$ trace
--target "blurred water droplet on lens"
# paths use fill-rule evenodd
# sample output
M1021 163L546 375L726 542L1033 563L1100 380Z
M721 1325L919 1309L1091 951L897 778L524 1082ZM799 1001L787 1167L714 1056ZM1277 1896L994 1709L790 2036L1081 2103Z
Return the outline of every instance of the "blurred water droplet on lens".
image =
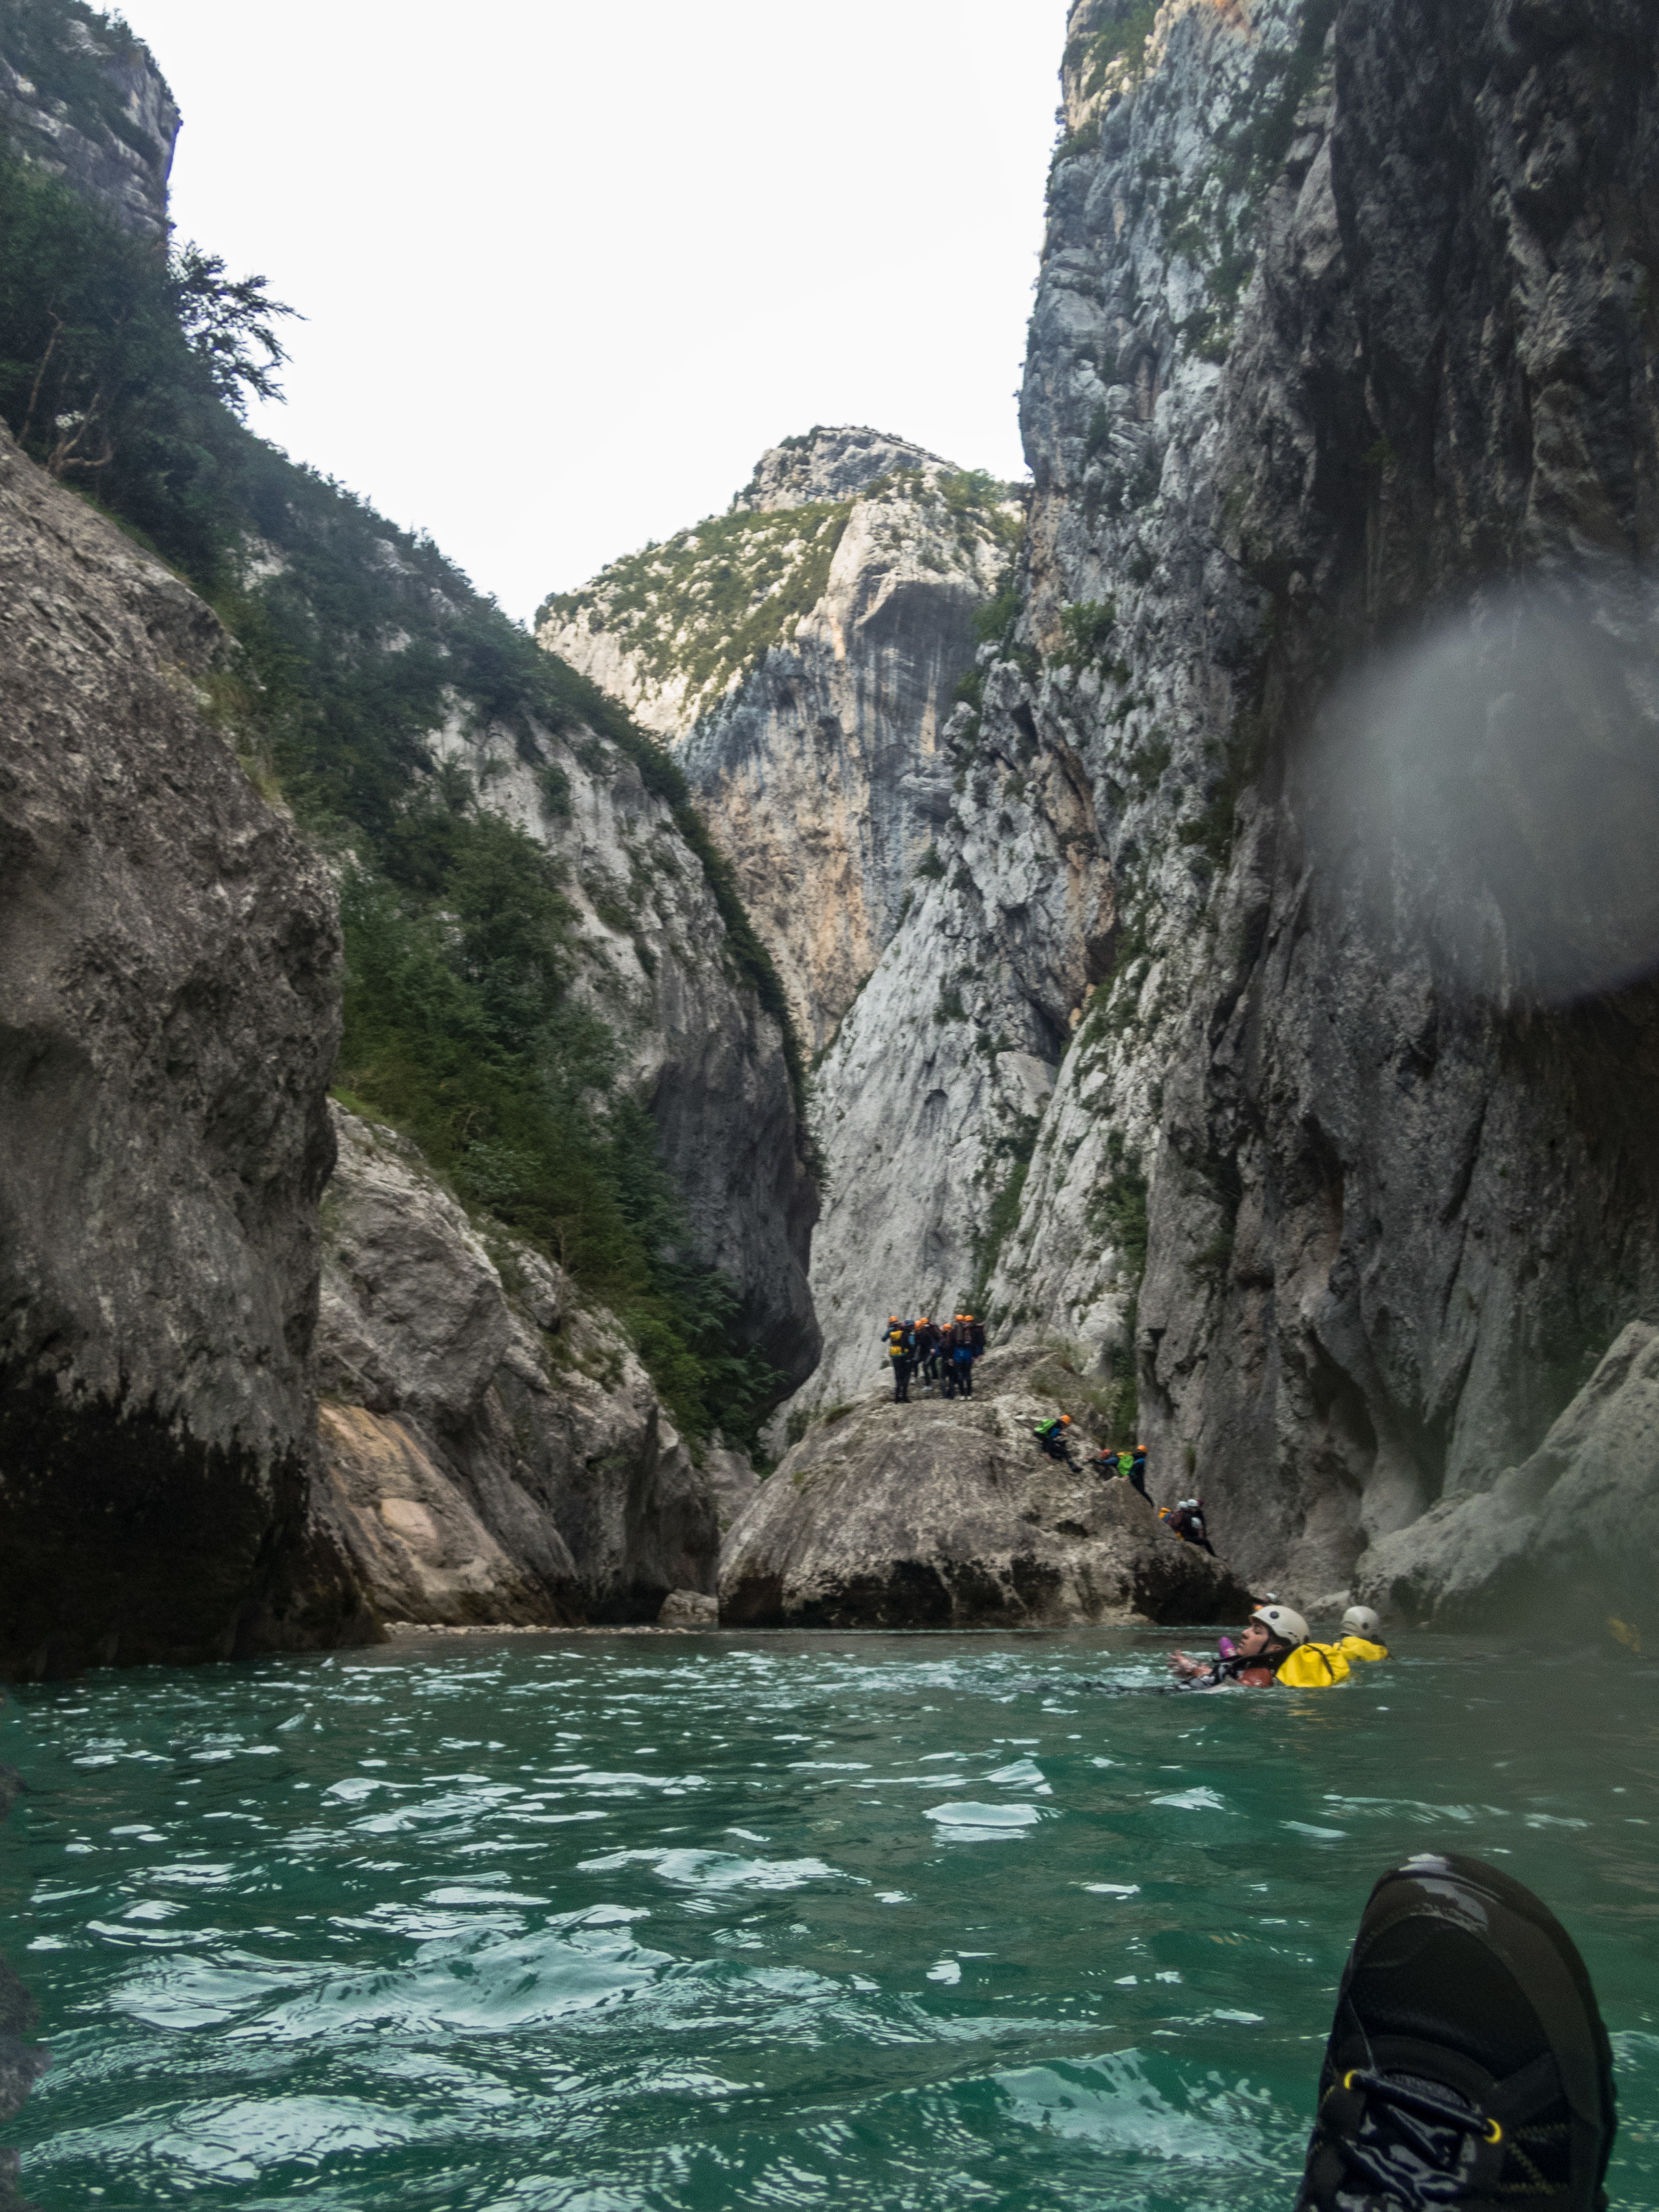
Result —
M1369 929L1401 940L1427 935L1443 980L1509 1005L1553 1006L1631 983L1659 964L1659 578L1650 573L1597 574L1586 569L1507 585L1414 642L1389 649L1327 702L1304 763L1302 793L1313 858L1358 906Z

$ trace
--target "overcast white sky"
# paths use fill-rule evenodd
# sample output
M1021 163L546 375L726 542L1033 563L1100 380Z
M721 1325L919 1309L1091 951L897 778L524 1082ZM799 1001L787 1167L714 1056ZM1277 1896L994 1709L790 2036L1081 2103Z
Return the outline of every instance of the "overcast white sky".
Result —
M177 226L298 308L285 407L264 410L255 427L437 542L518 617L617 556L725 507L764 447L815 423L867 422L1004 477L1024 473L1014 413L1056 101L1066 0L841 0L831 9L776 0L119 0L120 11L154 51L185 116L173 174Z

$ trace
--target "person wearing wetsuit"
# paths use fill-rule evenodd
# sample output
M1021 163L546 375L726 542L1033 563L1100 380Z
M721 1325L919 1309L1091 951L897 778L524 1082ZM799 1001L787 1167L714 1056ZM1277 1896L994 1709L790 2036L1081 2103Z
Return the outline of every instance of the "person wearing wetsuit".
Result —
M1150 1503L1146 1480L1147 1455L1145 1447L1135 1445L1127 1471L1128 1480L1145 1498Z
M957 1322L955 1332L956 1340L951 1357L955 1369L957 1395L971 1398L974 1356L971 1324L965 1316Z
M1206 1551L1212 1557L1216 1556L1204 1525L1201 1500L1192 1498L1181 1500L1167 1515L1167 1525L1177 1537Z
M1188 1502L1186 1524L1183 1532L1187 1539L1215 1557L1214 1548L1208 1537L1201 1498L1194 1498Z
M1061 1414L1037 1425L1034 1432L1041 1448L1053 1459L1063 1461L1071 1466L1068 1431L1071 1422L1069 1416Z
M917 1370L921 1381L935 1384L938 1381L939 1333L938 1328L925 1316L917 1322L915 1338Z
M914 1331L909 1324L892 1316L886 1334L887 1353L894 1380L894 1403L908 1401L908 1385L914 1363Z

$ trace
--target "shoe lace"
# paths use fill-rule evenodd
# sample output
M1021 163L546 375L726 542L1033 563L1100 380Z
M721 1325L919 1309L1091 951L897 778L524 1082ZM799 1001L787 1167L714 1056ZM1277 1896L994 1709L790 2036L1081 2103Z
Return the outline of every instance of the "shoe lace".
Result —
M1321 2129L1327 2148L1392 2198L1412 2207L1469 2203L1479 2166L1485 2170L1480 2195L1520 2198L1553 2194L1555 2187L1530 2153L1565 2139L1566 2123L1538 2124L1511 2130L1444 2087L1409 2076L1356 2068L1333 2085L1323 2103L1340 2094L1358 2095L1364 2100L1356 2122L1336 2129ZM1500 2174L1478 2155L1482 2147L1499 2150Z

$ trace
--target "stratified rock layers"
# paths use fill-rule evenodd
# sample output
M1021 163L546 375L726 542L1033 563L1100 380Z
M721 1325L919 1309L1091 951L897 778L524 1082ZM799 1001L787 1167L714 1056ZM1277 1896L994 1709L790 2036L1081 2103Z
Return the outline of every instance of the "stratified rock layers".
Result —
M1067 138L1057 159L1022 412L1035 481L1018 625L980 654L984 698L945 733L959 784L938 844L945 873L912 906L819 1072L832 1199L812 1272L832 1350L803 1404L856 1388L884 1313L909 1293L987 1296L1001 1329L1060 1332L1110 1370L1133 1343L1142 1433L1163 1496L1199 1482L1218 1540L1247 1575L1310 1598L1364 1576L1367 1547L1528 1457L1614 1336L1659 1303L1659 1165L1650 1108L1659 1079L1659 1005L1648 982L1548 1004L1529 978L1515 878L1603 895L1580 845L1557 845L1558 816L1492 758L1490 853L1437 873L1378 816L1333 842L1304 765L1321 702L1375 647L1425 640L1460 614L1486 653L1504 617L1492 580L1528 575L1556 613L1607 639L1605 738L1579 716L1588 776L1618 771L1651 813L1659 410L1651 301L1659 257L1659 29L1650 10L1609 0L1544 10L1486 0L1164 4L1145 49L1115 0L1082 0L1069 26ZM1490 964L1475 981L1449 948L1478 927Z
M337 1034L339 939L325 872L257 792L196 702L195 681L223 648L218 623L190 591L26 462L0 431L0 696L6 701L0 791L0 1673L55 1671L93 1659L132 1661L221 1656L259 1641L330 1641L356 1615L356 1595L304 1525L313 1413L307 1370L318 1274L317 1203L334 1155L324 1094Z

